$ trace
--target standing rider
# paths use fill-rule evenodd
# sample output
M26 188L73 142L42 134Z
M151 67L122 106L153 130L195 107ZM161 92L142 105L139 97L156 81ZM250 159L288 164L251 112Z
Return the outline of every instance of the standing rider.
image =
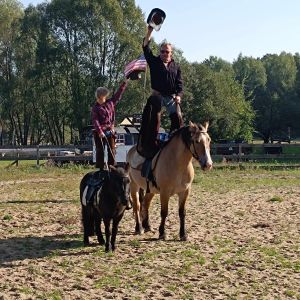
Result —
M96 148L96 167L103 171L104 167L104 146L107 145L108 159L108 164L113 166L116 164L115 157L115 133L114 129L115 115L115 106L120 100L126 88L129 79L125 79L117 91L111 98L107 99L110 93L108 89L104 87L98 87L95 92L96 102L92 109L92 122L94 131L93 131Z
M148 98L147 103L143 110L142 121L139 140L137 149L140 154L148 159L152 158L157 152L159 148L158 145L157 137L160 125L161 106L165 106L171 120L170 133L183 126L182 118L179 104L180 104L183 91L183 84L181 76L181 70L178 64L172 59L172 45L169 43L163 43L160 47L160 52L159 56L154 56L149 46L150 41L153 28L149 25L148 28L147 33L143 41L143 48L144 54L150 69L152 95Z

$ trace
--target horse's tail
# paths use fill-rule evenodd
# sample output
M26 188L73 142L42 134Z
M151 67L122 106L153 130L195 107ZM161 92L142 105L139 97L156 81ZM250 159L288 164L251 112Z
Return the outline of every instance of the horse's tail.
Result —
M80 183L80 198L81 204L82 222L84 234L85 237L91 236L95 235L95 214L94 207L88 203L88 206L85 200L83 204L84 195L84 191L87 185L87 182L89 178L90 178L92 173L87 173L83 178Z
M83 206L82 204L82 220L83 228L85 236L91 236L95 235L95 211L93 206L91 205Z

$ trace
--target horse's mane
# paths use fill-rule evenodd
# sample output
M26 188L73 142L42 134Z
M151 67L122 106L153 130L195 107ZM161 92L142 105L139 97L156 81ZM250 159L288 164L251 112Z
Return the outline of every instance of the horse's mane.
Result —
M112 173L117 176L122 177L126 177L127 175L126 170L124 168L120 167L116 167L116 168L111 170Z
M178 129L172 133L170 139L165 143L163 147L167 146L173 139L174 137L179 136L180 136L182 140L187 147L190 147L191 143L192 143L191 134L189 130L189 125L182 127Z

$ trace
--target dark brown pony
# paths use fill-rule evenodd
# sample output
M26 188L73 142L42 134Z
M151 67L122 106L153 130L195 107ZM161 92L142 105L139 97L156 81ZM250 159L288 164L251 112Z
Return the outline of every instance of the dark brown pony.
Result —
M141 207L139 199L139 188L147 190L147 186L145 178L141 176L141 165L143 158L136 152L136 145L130 149L127 156L127 161L130 167L129 172L131 180L130 187L131 196L133 201L133 209L135 214L136 224L135 232L140 234L144 231L151 231L148 212L151 201L155 194L160 194L161 210L161 222L159 228L159 239L165 239L165 221L168 214L168 208L169 198L173 195L177 194L179 198L180 236L180 240L186 240L187 236L185 228L185 204L191 190L191 186L194 176L194 170L192 162L193 156L199 163L202 170L210 170L212 167L212 162L210 154L210 138L207 132L208 127L208 123L198 126L190 121L189 126L184 127L175 132L165 147L156 155L152 161L152 168L157 187L151 183L149 185L150 192L146 194Z
M97 172L91 172L86 174L81 181L80 186L80 195L82 211L82 217L84 233L84 245L89 245L89 237L96 233L99 245L105 245L105 251L108 252L110 250L114 251L117 232L119 223L124 215L125 209L130 206L129 182L130 182L127 170L122 168L116 168L110 165L110 171L100 171L105 173L103 184L99 191L94 193L92 201L88 204L85 198L85 191L88 187L89 183L95 181L95 176L98 176ZM105 227L105 233L106 239L103 238L101 228L101 221L103 220ZM112 233L110 228L112 222Z

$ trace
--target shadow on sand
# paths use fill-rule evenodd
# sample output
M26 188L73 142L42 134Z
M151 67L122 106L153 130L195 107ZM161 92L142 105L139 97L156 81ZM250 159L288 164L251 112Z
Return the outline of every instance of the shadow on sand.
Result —
M20 237L5 239L0 239L0 267L11 267L11 263L18 260L33 259L42 258L51 255L55 255L56 251L65 250L78 249L84 246L81 239L83 237L79 234L73 235L59 235L40 237Z

